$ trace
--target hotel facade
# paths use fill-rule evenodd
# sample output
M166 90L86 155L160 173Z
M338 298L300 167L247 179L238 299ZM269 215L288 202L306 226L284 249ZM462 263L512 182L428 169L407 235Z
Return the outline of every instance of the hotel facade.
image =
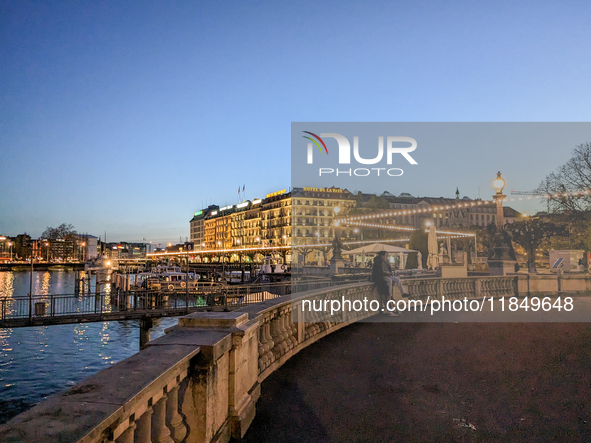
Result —
M231 249L252 249L274 247L287 248L293 246L330 244L335 235L335 219L356 215L391 211L395 214L379 220L384 224L416 229L424 228L428 222L434 223L437 228L448 229L456 228L465 229L475 226L483 227L495 222L496 208L493 204L465 197L461 198L457 189L455 198L414 197L406 192L396 196L386 191L380 195L358 193L354 194L345 189L304 187L278 191L267 195L264 199L247 200L238 204L221 207L213 205L196 212L190 222L190 238L195 250L217 251ZM359 238L352 233L358 231L364 227L344 224L338 234L345 238ZM520 218L520 213L509 207L504 207L505 223L511 223ZM380 203L380 209L374 209L376 200Z
M327 243L334 237L334 219L337 214L345 215L349 209L356 206L355 196L348 191L337 188L295 188L289 191L283 190L269 194L263 199L257 199L223 207L213 205L196 212L190 223L190 240L194 245L194 250L212 250L279 246L288 247L293 245Z

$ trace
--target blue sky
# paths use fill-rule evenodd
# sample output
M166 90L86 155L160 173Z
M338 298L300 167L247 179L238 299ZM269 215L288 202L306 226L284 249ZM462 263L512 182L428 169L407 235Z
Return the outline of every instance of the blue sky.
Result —
M26 231L37 237L46 227L70 222L80 231L101 235L106 229L109 239L171 241L188 235L188 222L193 212L209 201L222 205L236 203L238 186L246 185L246 198L254 198L290 186L290 124L295 121L591 121L591 62L589 55L591 5L586 2L374 2L53 2L5 1L0 6L0 234L13 235ZM511 161L526 165L519 186L533 189L545 175L567 159L574 146L563 146L534 158L517 150ZM462 193L471 196L488 186L497 169L484 165L482 176L462 183ZM452 173L448 183L433 182L434 195L445 189L452 197L461 171L452 156L440 166ZM404 191L417 194L411 182Z

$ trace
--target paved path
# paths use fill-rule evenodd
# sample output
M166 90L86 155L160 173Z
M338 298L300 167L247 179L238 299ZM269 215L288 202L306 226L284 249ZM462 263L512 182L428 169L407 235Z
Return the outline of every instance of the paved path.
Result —
M316 443L333 442L585 442L591 442L591 325L587 323L373 323L355 324L325 338L296 355L264 382L255 419L244 440L250 443L312 442Z

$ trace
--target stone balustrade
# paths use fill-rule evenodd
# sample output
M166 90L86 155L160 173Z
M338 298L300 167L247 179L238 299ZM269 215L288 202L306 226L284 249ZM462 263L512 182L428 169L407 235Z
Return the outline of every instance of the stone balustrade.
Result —
M365 299L374 300L376 296L373 284L366 282L311 290L277 298L229 312L198 312L179 318L179 325L168 330L166 335L148 343L145 350L90 377L68 390L52 397L0 427L0 442L82 443L181 442L226 442L243 437L254 417L256 402L260 395L262 382L296 353L330 333L372 314L366 311L342 310L335 313L303 309L305 302L325 303L335 299L361 303ZM404 281L411 298L436 300L444 296L449 299L555 294L559 290L578 295L591 295L591 280L590 276L521 276L409 279Z
M180 442L184 440L189 428L181 413L191 410L190 388L188 376L194 365L194 359L200 352L199 346L171 346L164 348L152 347L90 377L68 390L52 397L18 416L0 429L0 442L105 442L131 443L135 441L146 442Z
M456 300L489 297L509 297L519 295L519 287L518 282L521 277L515 276L505 276L501 277L487 277L443 278L437 278L411 279L404 281L411 299L416 298L425 301L430 298L432 300L440 300L442 296L449 300Z

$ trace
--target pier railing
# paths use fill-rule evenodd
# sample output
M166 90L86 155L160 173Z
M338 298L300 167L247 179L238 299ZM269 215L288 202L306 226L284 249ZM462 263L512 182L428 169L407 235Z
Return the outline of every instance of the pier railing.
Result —
M229 310L262 302L292 293L333 286L343 283L329 279L318 279L301 281L274 283L263 283L243 285L204 284L188 291L184 289L173 291L158 291L142 289L125 291L115 290L92 293L88 292L72 294L36 294L31 297L27 296L0 297L0 327L9 327L91 321L131 319L145 316L150 317L176 316L199 310Z
M195 310L212 308L230 309L267 300L291 293L291 283L281 283L238 286L227 286L217 285L200 287L196 290L164 291L140 290L69 294L37 294L31 297L27 296L7 297L0 298L0 328L13 320L30 320L35 324L52 319L59 321L74 316L98 316L107 319L111 316L119 318L123 315L132 318L138 314L148 314L153 317L179 315Z

